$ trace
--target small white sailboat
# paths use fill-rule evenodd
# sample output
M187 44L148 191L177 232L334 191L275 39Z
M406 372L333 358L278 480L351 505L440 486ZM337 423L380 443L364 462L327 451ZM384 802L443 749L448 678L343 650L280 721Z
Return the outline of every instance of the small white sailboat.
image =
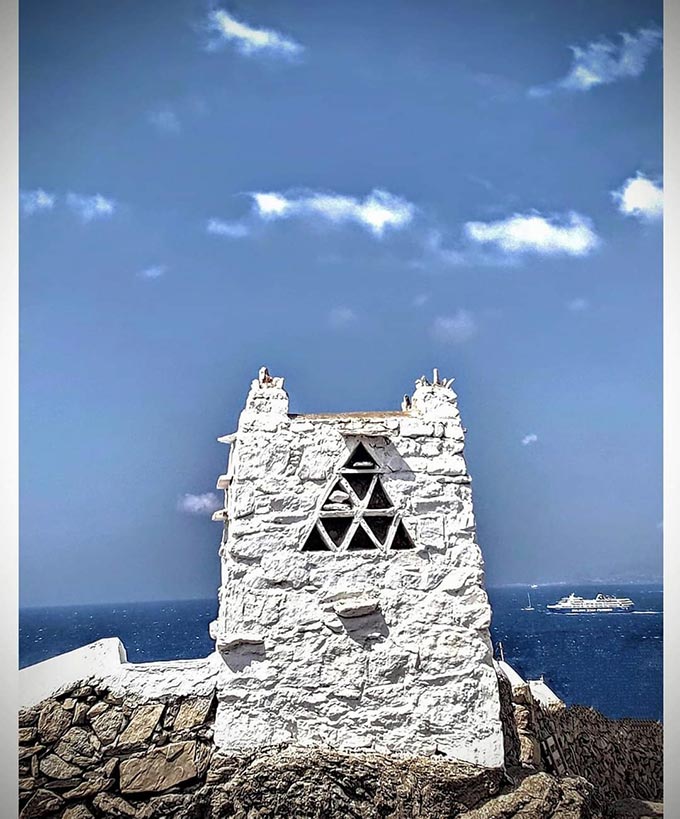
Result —
M532 604L531 600L530 593L527 593L528 601L528 605L524 607L522 607L521 611L533 611L535 610Z

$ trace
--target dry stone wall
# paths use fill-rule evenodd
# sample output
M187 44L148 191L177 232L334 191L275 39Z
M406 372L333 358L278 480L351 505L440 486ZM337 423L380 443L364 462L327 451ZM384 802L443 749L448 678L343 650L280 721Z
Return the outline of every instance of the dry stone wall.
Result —
M580 778L557 779L544 773L516 772L509 779L502 771L433 757L394 757L372 753L343 753L326 748L271 747L230 754L215 748L212 735L215 695L140 701L132 696L120 696L105 685L90 678L20 712L20 819L47 817L55 819L226 819L444 819L503 819L515 815L547 819L601 819L595 808L592 786Z
M483 559L476 539L470 479L463 454L464 433L450 381L421 379L400 412L291 416L283 382L263 371L252 387L236 433L226 437L232 448L228 469L217 484L226 490L225 509L215 517L225 520L219 614L210 631L227 667L219 682L216 740L221 747L233 750L277 742L401 753L443 753L452 758L490 766L503 764L503 743L498 690L489 637L490 607L483 583Z

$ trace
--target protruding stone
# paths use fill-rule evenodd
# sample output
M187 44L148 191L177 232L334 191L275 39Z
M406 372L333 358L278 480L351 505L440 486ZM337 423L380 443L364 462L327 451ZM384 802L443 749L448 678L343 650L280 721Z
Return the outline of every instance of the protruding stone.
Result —
M61 704L55 700L48 700L43 707L40 716L38 723L38 732L42 740L49 743L56 742L67 730L71 725L71 721L72 717L70 712L63 708Z
M121 710L116 708L112 708L96 715L92 718L90 712L88 715L92 728L103 745L107 745L115 739L121 731L125 723L125 718Z
M96 764L100 759L99 749L101 745L94 735L79 727L72 727L62 738L54 749L56 754L62 759L80 767L87 767Z
M181 703L180 709L174 721L173 730L178 731L189 729L202 725L205 721L209 712L213 697L207 697L203 698L189 699Z
M163 792L183 782L189 781L197 776L195 760L196 742L189 741L181 743L172 743L162 748L147 752L144 756L123 760L120 764L120 789L122 793L156 793Z
M102 813L104 817L115 819L127 819L128 816L134 819L137 815L137 809L122 798L108 793L101 793L94 797L93 802L94 807Z
M136 708L127 727L120 736L118 742L118 747L131 747L147 741L150 737L157 725L164 708L164 704L151 704L140 706Z
M82 772L80 768L62 759L54 754L48 754L40 760L39 764L41 773L53 779L61 779L65 780L80 776Z
M56 817L64 804L64 800L58 795L46 789L39 789L34 794L21 811L19 815L20 819L37 819L37 817Z
M85 805L80 804L68 807L62 815L62 819L93 819L93 814L89 811Z

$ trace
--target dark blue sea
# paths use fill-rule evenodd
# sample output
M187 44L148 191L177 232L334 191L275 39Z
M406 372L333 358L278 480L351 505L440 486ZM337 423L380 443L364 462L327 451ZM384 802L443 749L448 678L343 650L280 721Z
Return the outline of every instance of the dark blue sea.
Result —
M631 717L662 720L662 623L663 594L660 586L603 585L593 586L502 587L488 589L493 609L492 638L495 646L502 641L505 659L525 678L536 679L542 675L550 687L567 703L592 706L610 717ZM118 636L123 641L131 662L203 657L214 649L208 634L208 624L216 616L216 600L208 600L21 609L20 614L20 666L24 667L105 637ZM548 613L544 607L572 591L590 598L599 591L633 598L639 613L570 616ZM524 612L529 591L535 610Z

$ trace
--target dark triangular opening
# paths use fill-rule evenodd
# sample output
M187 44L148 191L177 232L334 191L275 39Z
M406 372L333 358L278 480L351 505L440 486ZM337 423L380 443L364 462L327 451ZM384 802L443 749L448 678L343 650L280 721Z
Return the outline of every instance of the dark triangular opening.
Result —
M337 547L340 546L353 520L351 517L334 517L332 518L323 518L321 522L325 530L330 538Z
M382 486L380 479L378 478L375 486L373 490L367 506L368 509L386 509L392 506L391 502Z
M331 550L321 535L316 526L315 526L310 533L301 550L306 552L313 551L331 551Z
M360 469L373 469L377 466L375 461L361 441L354 450L345 465L345 468Z
M359 526L353 536L349 544L348 551L365 550L374 550L377 548L363 527Z
M383 544L385 543L393 518L388 516L365 516L364 521L379 541Z
M370 487L373 475L369 474L361 474L356 473L352 474L346 474L345 479L360 499L363 499L366 495Z
M397 550L414 549L415 545L408 534L402 521L400 521L398 525L392 541L391 548Z
M350 494L340 481L337 481L325 501L322 508L325 509L329 508L346 507L348 508L354 505Z

